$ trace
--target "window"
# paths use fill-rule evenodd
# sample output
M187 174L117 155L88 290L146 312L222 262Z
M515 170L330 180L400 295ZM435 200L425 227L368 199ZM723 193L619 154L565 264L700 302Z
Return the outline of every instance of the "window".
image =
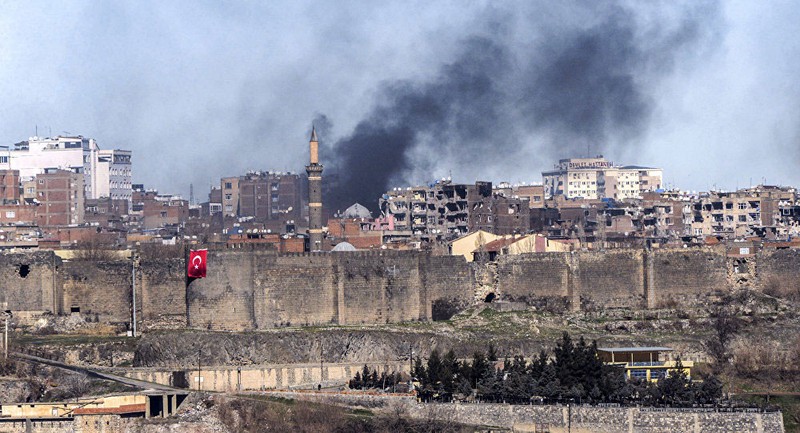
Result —
M634 369L636 370L631 370L631 378L647 379L647 370L645 369Z
M15 218L15 211L6 211L5 216L7 218Z
M232 194L228 193L224 195L226 200L231 200L232 198Z
M232 183L230 182L225 182L225 189L232 189Z
M739 203L738 206L739 209L742 210L747 209L747 203Z
M746 216L747 215L739 215L738 220L740 222L745 222L747 221Z
M160 211L160 217L165 218L167 217L167 213L166 211L162 211L161 213Z
M0 163L6 164L7 162L8 164L8 156L0 156Z
M657 369L655 370L651 370L651 379L661 379L666 377L666 370L662 369Z

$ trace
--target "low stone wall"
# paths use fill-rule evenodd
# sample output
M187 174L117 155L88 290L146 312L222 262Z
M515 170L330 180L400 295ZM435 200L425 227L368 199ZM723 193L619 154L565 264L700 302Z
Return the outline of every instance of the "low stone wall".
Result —
M18 433L22 432L41 433L65 433L74 432L74 425L72 419L56 419L52 420L0 420L0 433Z
M476 403L450 404L421 404L412 396L388 395L372 395L364 393L286 392L274 391L269 394L287 398L364 408L395 410L401 408L411 417L419 419L438 419L466 424L504 428L520 432L549 431L553 433L565 432L582 433L606 432L611 433L713 433L746 432L762 433L785 432L781 412L718 412L693 409L663 409L659 408L546 405L519 405Z
M340 386L345 384L363 369L364 363L316 363L309 364L271 365L232 367L201 366L200 371L196 368L178 369L137 368L113 370L117 374L136 379L180 388L199 389L204 391L233 392L299 388L315 389L319 383L325 386ZM410 365L405 361L390 361L381 363L367 363L368 367L381 373L403 372L408 373Z
M664 432L679 433L752 432L759 433L784 432L781 413L741 412L702 412L690 410L635 408L594 407L588 406L535 406L492 404L435 404L433 405L417 405L410 413L416 417L454 420L463 423L477 425L488 425L509 428L513 428L517 431L534 431L536 426L545 427L552 433L568 431L579 433L602 432L615 433L660 433Z

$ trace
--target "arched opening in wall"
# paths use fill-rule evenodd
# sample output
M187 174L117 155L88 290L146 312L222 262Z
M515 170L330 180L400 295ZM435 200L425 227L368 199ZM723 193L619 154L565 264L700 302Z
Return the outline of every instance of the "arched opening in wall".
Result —
M432 305L432 320L435 321L449 320L450 318L458 312L458 305L454 302L450 300L444 299L439 299L434 301Z
M80 313L80 307L76 306L71 306L70 309L70 313Z
M29 275L30 271L30 269L29 265L25 264L21 264L19 267L18 272L20 276L20 277L25 278Z
M492 292L492 293L487 294L484 300L485 303L489 303L493 302L496 298L496 294Z

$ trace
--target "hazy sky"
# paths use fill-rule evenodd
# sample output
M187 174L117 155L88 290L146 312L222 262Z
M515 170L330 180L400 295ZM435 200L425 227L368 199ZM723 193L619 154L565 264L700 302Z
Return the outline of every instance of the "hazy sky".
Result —
M11 144L33 136L37 125L40 136L70 133L96 138L101 147L133 150L135 183L186 195L192 182L198 202L205 200L209 185L249 169L303 172L311 122L317 121L325 149L326 174L338 170L348 193L362 202L387 187L426 182L452 174L454 180L535 181L560 158L602 153L616 162L664 167L665 182L689 190L728 189L760 183L800 185L800 7L797 2L534 2L530 1L310 2L149 2L99 1L41 2L0 0L0 144Z

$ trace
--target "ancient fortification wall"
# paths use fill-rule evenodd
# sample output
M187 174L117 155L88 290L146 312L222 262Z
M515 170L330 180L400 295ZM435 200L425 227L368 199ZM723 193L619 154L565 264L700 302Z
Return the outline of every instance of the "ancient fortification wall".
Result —
M800 278L798 278L800 271L800 251L787 249L775 251L773 254L764 254L757 259L755 268L760 281L760 285L767 290L775 290L778 294L791 292L800 293Z
M599 252L551 253L500 257L497 266L497 290L504 299L515 301L523 301L533 305L552 305L556 298L573 309L593 310L603 308L657 308L668 302L674 302L690 304L699 296L729 289L728 275L733 262L727 260L724 250L702 249L682 249L678 250L620 250ZM782 251L756 260L771 264L786 253ZM800 268L796 267L778 273L791 282L791 275L800 275ZM786 259L779 259L778 264L764 270L769 274L785 267ZM749 287L759 287L756 281Z
M139 323L146 329L156 327L160 328L186 326L186 271L184 261L180 259L168 259L166 260L142 260L137 267L137 308L140 315Z
M473 290L470 270L463 259L450 257L433 257L421 253L377 252L320 253L279 255L269 252L243 254L235 251L211 251L208 260L215 270L209 269L209 278L193 281L187 289L188 319L190 327L231 330L258 329L302 325L382 323L430 319L432 303L439 299L466 302Z
M105 322L120 323L130 322L132 263L120 261L112 262L101 262L85 260L74 261L65 261L63 268L59 274L63 283L63 311L68 313L73 309L79 309L80 313Z
M56 276L57 269L62 265L61 260L51 253L45 252L37 252L33 253L13 253L0 255L0 309L5 310L31 312L58 311L60 307L61 295L61 281Z
M645 307L643 287L644 276L643 255L642 250L621 250L617 251L582 253L573 260L575 271L573 292L580 298L580 305L584 308L598 309L603 308L641 308Z
M690 302L695 296L719 290L726 291L728 287L727 276L727 263L725 253L709 249L684 249L680 250L672 250L660 251L652 255L652 259L648 263L648 272L650 276L650 292L655 296L649 307L657 307L662 303L672 300L680 302Z
M740 287L781 291L798 290L800 278L800 252L793 250L764 251L753 256L726 255L725 249L695 248L670 250L619 250L603 252L551 253L504 256L489 265L470 265L459 256L435 256L418 252L379 251L296 254L279 255L271 251L211 250L208 257L208 278L186 281L184 259L142 260L136 264L137 312L140 329L188 326L203 329L240 330L324 324L369 324L433 319L436 305L463 306L473 302L477 285L473 266L486 266L490 287L500 299L525 302L531 305L590 310L609 308L657 308L666 305L692 305L701 297L716 295ZM19 317L49 312L68 314L73 308L109 323L130 323L132 261L61 260L50 252L0 254L0 307L20 313Z

